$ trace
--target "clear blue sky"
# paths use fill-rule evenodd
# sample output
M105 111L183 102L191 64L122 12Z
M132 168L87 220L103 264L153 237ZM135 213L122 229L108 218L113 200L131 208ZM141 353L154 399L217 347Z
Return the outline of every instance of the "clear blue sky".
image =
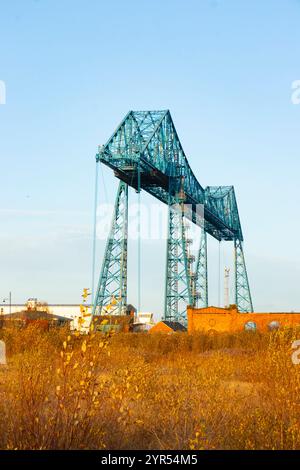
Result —
M255 310L300 310L299 282L300 278L299 157L300 106L291 103L291 83L300 78L299 46L300 42L300 2L296 0L130 0L126 1L60 0L2 0L0 11L0 79L5 81L7 91L6 104L0 106L0 150L1 166L0 295L4 297L12 289L13 301L22 302L32 295L49 302L79 302L82 287L90 285L91 273L94 161L97 144L104 143L129 109L170 109L181 140L192 167L202 185L235 184L245 239L245 250ZM143 246L142 309L161 313L163 303L165 242L148 243ZM210 303L217 303L217 245L211 240L210 245ZM136 304L136 246L131 246L129 271L129 301ZM111 171L104 169L104 177L110 201L117 185ZM223 246L222 263L228 264L229 247ZM97 270L100 266L103 247L101 242L98 247ZM99 198L104 202L104 190L101 184Z

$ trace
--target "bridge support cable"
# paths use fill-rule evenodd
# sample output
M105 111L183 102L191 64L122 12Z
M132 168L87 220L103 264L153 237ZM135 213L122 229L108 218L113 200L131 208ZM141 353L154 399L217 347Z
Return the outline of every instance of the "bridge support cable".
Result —
M245 313L249 312L253 312L253 307L249 284L247 271L245 261L242 242L240 239L235 239L234 242L235 273L235 302L237 306L239 312L243 312Z
M141 172L140 163L138 166L138 182L137 186L138 200L138 250L138 270L137 268L138 280L137 284L138 288L138 315L141 310Z
M100 277L96 293L92 314L114 314L119 315L123 314L127 304L127 255L128 233L128 185L122 181L120 181L117 194L109 236L107 240Z
M191 266L192 260L189 254L188 245L189 242L186 236L186 228L183 208L179 205L169 205L168 229L167 248L166 284L165 293L165 306L164 319L171 321L178 321L186 325L186 307L193 304L191 275L192 271Z
M221 240L219 240L218 251L218 307L221 307Z
M99 167L101 164L96 161L95 182L95 187L94 192L95 190L94 199L94 204L93 225L93 238L92 259L92 272L91 293L91 299L92 305L94 304L94 300L95 280L95 274L96 252L96 247L97 225L97 216L98 194L98 183Z
M195 279L194 305L199 308L203 308L208 307L208 279L207 256L207 234L203 227L201 230L200 244L196 262Z

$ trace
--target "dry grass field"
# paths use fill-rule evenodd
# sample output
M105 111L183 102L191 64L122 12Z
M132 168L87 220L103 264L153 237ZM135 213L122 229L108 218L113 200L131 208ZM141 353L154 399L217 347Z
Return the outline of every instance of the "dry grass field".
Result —
M24 330L0 330L0 336L7 344L8 366L0 366L0 449L244 449L300 449L300 366L293 365L291 359L291 341L300 336L296 331L281 331L263 335L257 333L225 334L215 336L178 334L171 335L117 334L111 337L96 333L86 337L70 335L67 330L42 331L38 326L30 325Z

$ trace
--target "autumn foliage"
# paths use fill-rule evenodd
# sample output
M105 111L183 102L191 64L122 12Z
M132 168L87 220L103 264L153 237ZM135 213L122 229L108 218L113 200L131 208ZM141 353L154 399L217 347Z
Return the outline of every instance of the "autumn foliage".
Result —
M291 341L297 338L297 332L291 330L262 334L250 332L216 335L159 334L155 335L122 333L111 336L96 332L86 336L72 335L65 329L52 329L45 331L32 323L22 330L0 330L0 337L6 341L9 365L0 368L0 449L243 449L300 449L300 367L291 362Z

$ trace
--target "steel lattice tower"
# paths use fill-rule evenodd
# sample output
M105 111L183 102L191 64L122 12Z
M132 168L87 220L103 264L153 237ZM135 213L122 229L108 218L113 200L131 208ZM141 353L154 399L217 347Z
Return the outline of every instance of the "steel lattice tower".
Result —
M128 228L128 188L127 184L121 181L119 184L110 231L105 250L101 273L95 299L93 310L93 314L100 314L104 311L113 314L121 314L124 310L127 304L127 250Z
M195 280L195 286L194 305L200 308L204 308L208 306L208 281L207 258L207 236L206 232L202 227L201 232L200 245L199 249L196 263Z
M234 240L235 256L235 302L240 312L253 312L253 307L248 278L244 256L242 242L239 238Z
M203 188L193 173L183 149L169 111L129 111L106 144L100 147L95 161L101 162L110 167L121 181L119 188L112 225L105 252L93 313L101 312L104 307L111 306L112 298L120 313L127 302L127 250L128 184L138 192L144 190L169 206L169 221L167 250L165 318L185 322L186 318L185 308L187 304L203 307L208 306L207 265L207 233L218 240L233 241L235 253L235 299L239 312L252 312L253 308L243 249L243 237L235 194L233 186L209 186ZM202 233L195 269L193 257L189 253L189 241L186 225L187 220L201 227ZM197 215L199 206L203 207L203 217L199 219ZM173 204L181 206L180 212L173 210ZM184 210L188 205L189 211Z
M178 321L182 323L186 323L186 305L193 305L192 288L193 290L191 264L192 260L189 254L188 246L189 242L186 235L186 223L183 210L180 204L176 206L169 206L168 229L167 250L166 273L165 310L164 319L171 321Z

